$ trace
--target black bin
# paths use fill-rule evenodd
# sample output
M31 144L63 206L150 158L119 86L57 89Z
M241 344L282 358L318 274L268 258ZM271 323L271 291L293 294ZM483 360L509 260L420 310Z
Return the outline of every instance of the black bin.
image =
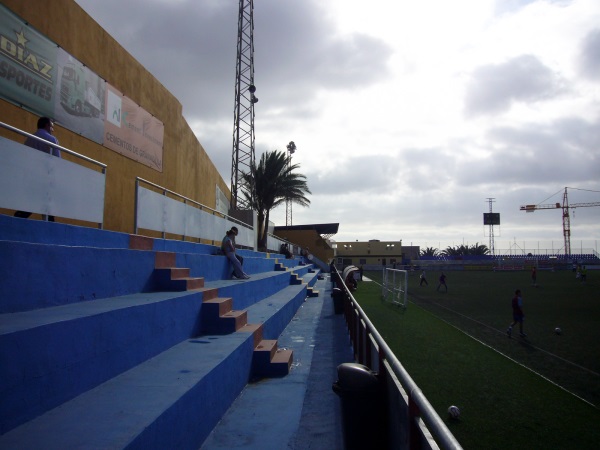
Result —
M339 278L339 275L337 271L331 271L330 273L330 277L332 285L332 290L337 284L337 282Z
M387 449L387 432L384 397L380 383L375 372L363 365L355 363L345 363L337 366L338 380L332 385L333 391L341 398L342 419L344 448L348 450L361 449Z
M334 306L334 310L335 314L342 314L344 311L344 293L341 289L337 288L333 288L331 296L332 295Z

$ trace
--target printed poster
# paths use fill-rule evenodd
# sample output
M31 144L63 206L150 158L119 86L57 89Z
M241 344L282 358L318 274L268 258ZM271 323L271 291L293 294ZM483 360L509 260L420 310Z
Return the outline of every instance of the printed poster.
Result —
M162 173L162 160L163 148L164 126L162 122L137 105L134 101L125 96L112 86L107 83L106 98L106 112L104 145L109 148L127 157L142 163Z

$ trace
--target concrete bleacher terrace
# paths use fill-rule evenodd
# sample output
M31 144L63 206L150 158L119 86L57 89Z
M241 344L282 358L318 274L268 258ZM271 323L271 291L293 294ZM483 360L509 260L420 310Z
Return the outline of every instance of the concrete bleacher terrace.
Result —
M142 237L63 224L0 216L0 448L201 448L216 448L231 435L247 435L252 448L268 448L270 441L302 449L314 435L314 420L324 424L318 431L332 449L340 446L339 404L331 390L337 364L354 360L340 316L333 316L329 285L316 267L278 256L244 249L244 270L252 276L250 280L231 280L229 262L210 245ZM287 419L283 431L277 424L272 432L257 429L242 416L250 410L265 420ZM327 399L305 405L308 384L330 394ZM315 343L321 344L320 333L326 337L318 368L312 365ZM251 405L243 401L255 397Z

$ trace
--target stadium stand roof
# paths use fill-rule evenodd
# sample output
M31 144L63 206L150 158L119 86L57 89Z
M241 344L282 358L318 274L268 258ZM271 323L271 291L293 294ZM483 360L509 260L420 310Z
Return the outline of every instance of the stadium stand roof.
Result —
M329 239L333 235L337 234L339 227L339 223L330 223L328 224L308 224L304 225L282 226L277 226L273 229L276 231L301 231L314 230L325 239Z

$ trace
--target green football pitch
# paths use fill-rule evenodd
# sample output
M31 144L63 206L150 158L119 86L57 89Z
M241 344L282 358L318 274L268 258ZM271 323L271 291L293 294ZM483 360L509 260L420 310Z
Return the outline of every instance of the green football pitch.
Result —
M437 292L439 271L427 271L429 286L419 286L419 272L409 272L408 293L409 304L406 309L382 301L381 286L382 272L364 272L373 282L361 282L354 296L398 358L442 417L447 418L447 406L456 405L461 409L460 420L446 419L448 425L464 448L581 449L600 449L600 277L600 272L589 271L587 283L581 283L571 271L539 271L536 286L532 285L529 272L446 271L448 292ZM512 319L511 301L516 288L522 291L526 338L519 337L517 325L510 338L505 332ZM558 326L562 334L554 333Z

